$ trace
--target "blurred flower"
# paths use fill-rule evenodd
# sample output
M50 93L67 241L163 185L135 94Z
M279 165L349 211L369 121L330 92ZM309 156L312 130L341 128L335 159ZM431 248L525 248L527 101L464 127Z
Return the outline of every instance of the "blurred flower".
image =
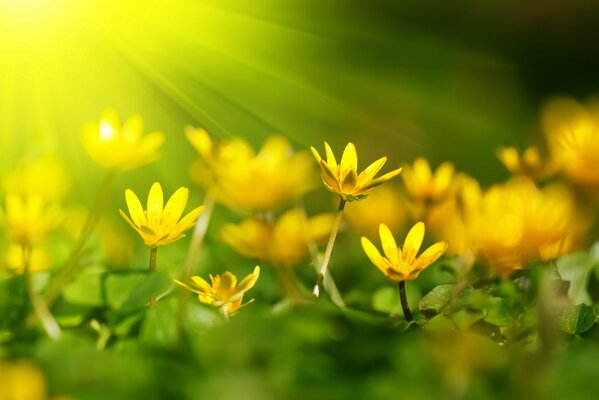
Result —
M6 205L4 218L4 222L8 230L9 239L13 242L23 246L31 247L41 242L51 230L55 229L59 224L62 217L62 213L59 206L56 203L48 204L39 196L23 197L9 193L6 197Z
M333 214L322 214L307 218L303 210L297 209L290 209L273 222L252 218L246 219L239 224L227 224L221 229L220 236L223 241L231 246L239 253L249 258L265 261L274 265L290 266L300 262L308 255L310 244L318 244L324 241L330 233L335 218Z
M407 165L404 172L401 176L408 194L414 200L425 203L436 202L440 201L448 197L451 193L452 186L454 175L454 167L452 163L445 162L441 164L434 173L432 171L426 159L417 157L412 166Z
M54 201L61 200L66 194L71 184L71 179L64 166L57 157L47 156L38 159L25 161L19 167L6 173L3 180L5 189L7 193L12 193L23 197L40 196L46 201Z
M548 186L541 190L535 186L533 182L525 178L519 178L502 185L494 185L483 195L480 213L476 222L475 230L478 249L485 260L495 267L501 275L509 276L513 271L536 259L561 255L572 250L581 239L589 226L579 214L572 196L564 187L557 185ZM565 240L574 241L566 247Z
M328 190L341 196L344 201L354 201L363 199L368 196L369 191L373 188L387 181L396 176L401 172L401 168L392 171L378 178L373 178L386 162L387 158L383 157L375 161L359 174L357 173L358 163L356 150L353 143L348 143L344 150L340 163L338 164L329 144L325 142L326 161L321 158L317 150L313 146L311 149L313 154L320 166L322 179L325 186Z
M565 173L572 181L583 184L599 185L599 134L599 102L591 102L586 107L572 99L566 98L559 98L551 101L545 106L543 113L543 123L548 142L550 152L557 167Z
M171 243L179 239L184 236L183 232L193 226L204 208L203 206L197 207L181 218L188 199L188 189L184 187L179 188L171 197L165 206L163 206L163 194L161 184L156 181L152 186L149 193L147 203L147 210L144 210L139 199L132 190L128 189L125 192L130 218L121 210L119 210L121 215L141 237L147 246L151 248Z
M25 361L20 361L12 362L4 360L0 360L0 399L7 400L44 400L48 399L45 379L40 369L32 363Z
M113 168L125 170L133 169L153 161L157 158L157 152L164 140L164 135L160 132L154 132L143 136L143 120L138 114L128 118L122 126L116 112L112 109L107 109L100 115L100 120L87 123L82 129L82 144L93 160L105 168Z
M263 211L275 209L285 202L299 198L315 186L311 161L307 151L295 152L288 141L280 136L273 136L267 139L257 154L246 141L240 138L234 138L214 143L205 130L188 127L185 132L189 140L200 155L200 159L192 165L191 174L193 180L207 189L216 200L230 207L241 210L254 210Z
M217 308L225 308L228 315L233 315L242 307L252 302L253 299L242 305L243 295L254 286L260 275L260 267L256 266L253 272L244 278L241 282L237 283L237 277L228 271L220 275L210 275L211 285L199 276L191 276L192 281L191 286L177 280L173 280L176 284L194 293L198 294L198 298L201 303L208 304Z
M348 222L357 232L372 234L377 234L379 223L384 223L389 227L391 231L398 231L403 227L407 219L406 206L406 202L401 192L394 185L382 185L371 190L367 202L357 202L349 208L345 210L345 215Z
M418 222L411 228L406 237L402 248L398 248L390 230L385 224L380 224L379 231L381 242L385 256L383 257L374 245L365 237L361 237L361 244L366 254L373 264L390 280L394 282L400 282L417 278L420 272L426 268L439 258L446 251L448 244L444 241L435 243L424 251L418 258L416 256L421 247L424 238L425 226L423 222Z
M7 250L5 264L7 269L17 274L21 274L24 273L24 259L23 246L18 244L10 243ZM28 262L29 271L32 273L38 272L46 270L51 266L51 262L47 252L44 247L35 246L31 250Z
M511 174L516 175L524 176L534 180L545 177L549 172L548 164L547 166L541 158L538 148L533 146L526 148L520 155L515 147L509 147L501 148L497 151L497 155L500 161Z

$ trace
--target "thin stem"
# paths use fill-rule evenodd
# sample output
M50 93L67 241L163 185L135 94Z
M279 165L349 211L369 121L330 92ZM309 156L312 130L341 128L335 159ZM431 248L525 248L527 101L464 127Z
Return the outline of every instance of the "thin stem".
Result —
M406 321L409 322L413 321L413 317L408 304L405 288L405 281L400 281L398 284L399 292L402 308Z
M30 269L30 261L31 249L27 246L23 245L22 249L23 265L23 272L25 276L26 289L32 305L35 315L42 325L47 335L53 340L58 340L60 337L62 332L58 324L52 315L43 299L34 291Z
M335 240L339 230L343 216L343 212L346 202L342 197L340 200L336 216L334 223L325 252L321 266L317 276L317 281L315 287L314 285L313 293L315 297L319 297L320 292L324 281L331 255Z
M215 205L214 199L207 194L204 199L204 210L196 223L191 239L188 250L187 255L182 273L182 281L186 282L192 275L194 267L197 262L198 255L204 241ZM178 337L181 342L184 338L184 329L185 317L188 307L190 298L186 292L180 290L178 313L177 317Z
M88 214L79 237L72 251L60 272L48 290L46 297L46 301L49 307L55 302L71 274L75 271L84 249L99 220L101 214L108 201L114 179L116 175L115 170L109 170L98 194L94 206Z
M152 272L156 271L157 251L157 247L152 247L150 251L150 252L149 270ZM157 303L157 299L154 295L150 300L150 307L154 307Z
M229 321L229 314L226 303L224 305L220 307L220 312L223 317L224 320L227 324Z

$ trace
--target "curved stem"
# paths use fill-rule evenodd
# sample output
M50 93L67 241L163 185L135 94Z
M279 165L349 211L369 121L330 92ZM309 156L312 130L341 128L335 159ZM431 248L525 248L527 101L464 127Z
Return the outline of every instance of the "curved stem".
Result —
M405 288L405 281L400 281L398 284L399 292L402 308L406 321L409 322L413 321L413 317L408 304Z
M154 272L156 271L157 253L157 247L152 247L150 251L149 271ZM156 296L152 296L150 300L150 307L153 307L157 304L157 300Z
M58 340L60 337L62 332L58 324L50 312L46 304L40 295L34 292L31 276L30 267L30 259L31 249L27 246L23 245L22 249L23 267L23 272L25 275L25 279L26 289L32 305L35 315L41 323L47 335L53 340Z
M109 170L98 194L94 206L88 214L80 235L74 247L59 274L49 288L46 297L46 301L49 307L55 302L68 279L75 270L85 247L98 222L100 215L108 201L111 190L112 184L116 175L115 170Z
M343 215L343 211L345 206L346 201L341 197L340 200L336 216L323 259L322 264L318 273L316 285L314 286L313 293L315 297L319 297L320 292L324 281L331 255L335 240L339 230Z

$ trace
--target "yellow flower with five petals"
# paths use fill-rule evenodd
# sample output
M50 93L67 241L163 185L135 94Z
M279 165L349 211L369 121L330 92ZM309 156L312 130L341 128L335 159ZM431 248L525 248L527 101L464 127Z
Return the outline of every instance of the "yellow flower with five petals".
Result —
M379 233L383 249L385 256L382 256L376 247L365 237L361 237L361 244L366 254L371 261L387 278L393 282L400 282L416 279L421 271L422 271L443 255L447 248L448 244L446 241L437 242L425 250L421 255L417 257L423 241L425 232L425 226L423 222L418 222L411 228L406 237L402 248L398 247L392 234L388 227L384 224L379 225Z
M160 183L155 182L150 189L147 201L147 209L144 210L140 201L133 191L128 188L125 193L130 218L121 210L119 210L121 215L141 237L147 246L151 248L171 243L183 237L183 232L193 227L197 219L203 210L204 206L197 207L181 218L188 200L188 189L184 187L179 188L163 206L163 192Z
M91 121L84 126L82 132L82 144L93 160L105 168L126 170L130 170L153 161L157 158L157 152L164 140L164 134L160 132L154 132L143 136L143 119L138 115L131 116L121 125L118 114L112 109L107 109L102 113L99 121Z
M177 280L173 280L176 284L192 292L197 294L200 302L221 309L224 313L226 319L228 315L233 315L242 307L253 302L253 298L244 304L243 299L244 294L254 286L260 275L260 267L256 266L253 272L239 282L237 281L237 277L229 271L227 271L221 275L210 275L211 284L199 276L191 276L192 283L189 285Z
M320 166L322 179L324 184L328 190L341 196L344 201L354 201L363 199L368 196L368 192L373 188L387 181L396 176L401 172L401 168L396 169L377 178L374 178L386 162L388 158L382 157L371 164L359 174L357 173L358 165L357 153L354 144L350 142L345 148L339 165L329 145L326 141L325 146L326 161L322 159L317 150L313 146L311 149L313 154Z

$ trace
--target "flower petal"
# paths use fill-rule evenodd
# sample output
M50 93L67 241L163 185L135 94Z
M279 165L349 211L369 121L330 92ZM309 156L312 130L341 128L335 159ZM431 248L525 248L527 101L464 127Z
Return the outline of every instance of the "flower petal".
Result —
M146 225L147 223L146 217L142 206L140 201L133 191L128 188L125 192L126 201L131 219L136 226Z
M198 276L193 276L190 278L199 291L203 292L205 294L209 294L213 291L212 287L207 281L202 278Z
M162 217L163 207L163 193L162 188L159 182L155 182L152 186L149 193L147 201L147 208L146 212L148 224L149 226L156 227L160 222Z
M259 266L255 266L254 271L243 279L244 280L240 281L237 287L237 291L241 292L245 292L252 288L255 284L259 277L260 273L260 268Z
M387 161L387 157L382 157L377 160L371 164L364 170L359 174L358 179L358 185L362 186L371 180L377 174Z
M357 173L357 155L356 150L354 144L350 142L346 145L341 159L340 166L339 176L342 181L352 172Z
M378 250L366 237L361 237L361 243L362 247L367 256L370 260L383 274L387 275L388 264L381 255Z
M402 249L404 261L408 264L412 264L422 244L424 236L425 230L425 226L423 222L417 222L410 230L407 235L405 239L404 244Z
M402 170L402 168L398 168L398 169L392 171L385 174L378 178L377 178L365 183L365 185L361 187L360 188L361 191L366 191L375 187L387 181L400 174Z
M170 198L167 202L163 212L163 224L168 224L172 223L173 227L175 225L183 213L184 210L187 203L189 192L188 188L184 187L180 187Z
M382 222L379 226L379 233L383 250L387 258L393 265L397 264L398 256L398 251L396 243L394 238L391 232L387 226Z
M331 148L327 142L326 141L324 142L325 148L325 153L327 158L326 162L329 166L332 169L336 169L337 165L337 162L333 152Z
M449 242L443 241L434 244L429 247L416 259L413 265L414 269L418 269L423 270L434 262L440 257L442 256L447 249Z

